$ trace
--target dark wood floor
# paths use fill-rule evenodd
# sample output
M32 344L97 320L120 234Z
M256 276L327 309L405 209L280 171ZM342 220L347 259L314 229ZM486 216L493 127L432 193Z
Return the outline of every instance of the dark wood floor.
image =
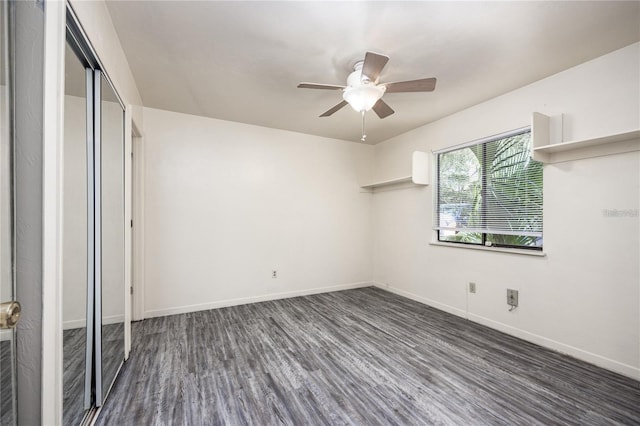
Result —
M79 425L83 418L85 412L84 407L85 358L86 336L86 328L81 328L63 330L63 421L64 425Z
M222 425L411 424L450 424L465 425L640 424L640 383L373 287L151 319L133 324L133 349L96 424L101 425Z
M119 323L107 324L102 325L102 359L103 393L107 393L124 359L124 322L117 322Z
M86 414L84 407L86 349L86 327L63 330L63 425L78 426L82 421ZM103 376L108 379L105 382L105 390L107 390L124 358L124 323L118 323L102 325L102 350Z
M0 342L0 426L9 426L13 425L14 413L13 408L13 400L14 386L12 374L13 354L12 348L13 340L4 340Z

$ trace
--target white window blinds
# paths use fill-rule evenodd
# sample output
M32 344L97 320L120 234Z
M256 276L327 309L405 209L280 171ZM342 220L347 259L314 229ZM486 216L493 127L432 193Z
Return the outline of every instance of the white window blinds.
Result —
M531 134L529 128L523 129L437 153L437 165L438 181L436 198L434 202L433 228L439 231L439 239L445 241L512 246L522 246L541 247L543 226L543 183L542 164L531 160Z

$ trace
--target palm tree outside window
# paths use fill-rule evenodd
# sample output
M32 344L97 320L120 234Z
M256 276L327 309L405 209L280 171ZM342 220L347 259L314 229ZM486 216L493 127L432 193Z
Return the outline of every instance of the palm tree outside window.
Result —
M438 176L435 201L434 225L439 241L465 244L542 250L543 240L543 182L542 163L531 160L531 130L525 128L495 136L437 153L436 160Z

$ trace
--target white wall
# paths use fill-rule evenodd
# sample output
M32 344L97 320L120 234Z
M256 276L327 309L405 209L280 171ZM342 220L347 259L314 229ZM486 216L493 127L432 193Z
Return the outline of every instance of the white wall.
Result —
M602 209L639 209L640 155L635 152L548 165L544 169L544 239L546 258L428 245L436 237L431 229L433 188L405 188L377 193L373 197L374 280L379 285L445 310L636 378L640 378L640 246L638 217L605 217ZM383 180L406 174L406 164L413 150L430 151L529 125L533 110L550 115L564 113L564 141L605 135L640 128L640 44L635 44L404 134L375 146L376 180ZM519 289L520 306L512 312L507 311L506 288ZM467 284L477 282L477 294L467 294Z
M145 317L154 316L371 284L371 194L360 191L359 180L365 179L373 158L373 147L365 145L249 125L144 108L145 136ZM278 278L271 278L271 270L277 270Z
M63 221L62 281L63 289L63 329L84 327L86 323L87 287L87 179L86 138L86 99L74 96L65 95L65 102L64 132Z
M103 99L101 103L101 124L102 128L101 141L102 217L102 308L103 324L112 324L124 321L125 307L125 293L129 286L125 282L126 278L125 269L125 231L131 229L125 221L125 185L124 178L125 150L123 137L124 133L124 111L119 103L108 100L104 80L103 83Z

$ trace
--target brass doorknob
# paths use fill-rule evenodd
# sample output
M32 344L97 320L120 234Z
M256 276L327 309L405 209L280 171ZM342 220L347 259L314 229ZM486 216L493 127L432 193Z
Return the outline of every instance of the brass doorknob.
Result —
M21 307L18 301L12 301L0 304L0 329L9 329L15 327L19 320L21 312Z

